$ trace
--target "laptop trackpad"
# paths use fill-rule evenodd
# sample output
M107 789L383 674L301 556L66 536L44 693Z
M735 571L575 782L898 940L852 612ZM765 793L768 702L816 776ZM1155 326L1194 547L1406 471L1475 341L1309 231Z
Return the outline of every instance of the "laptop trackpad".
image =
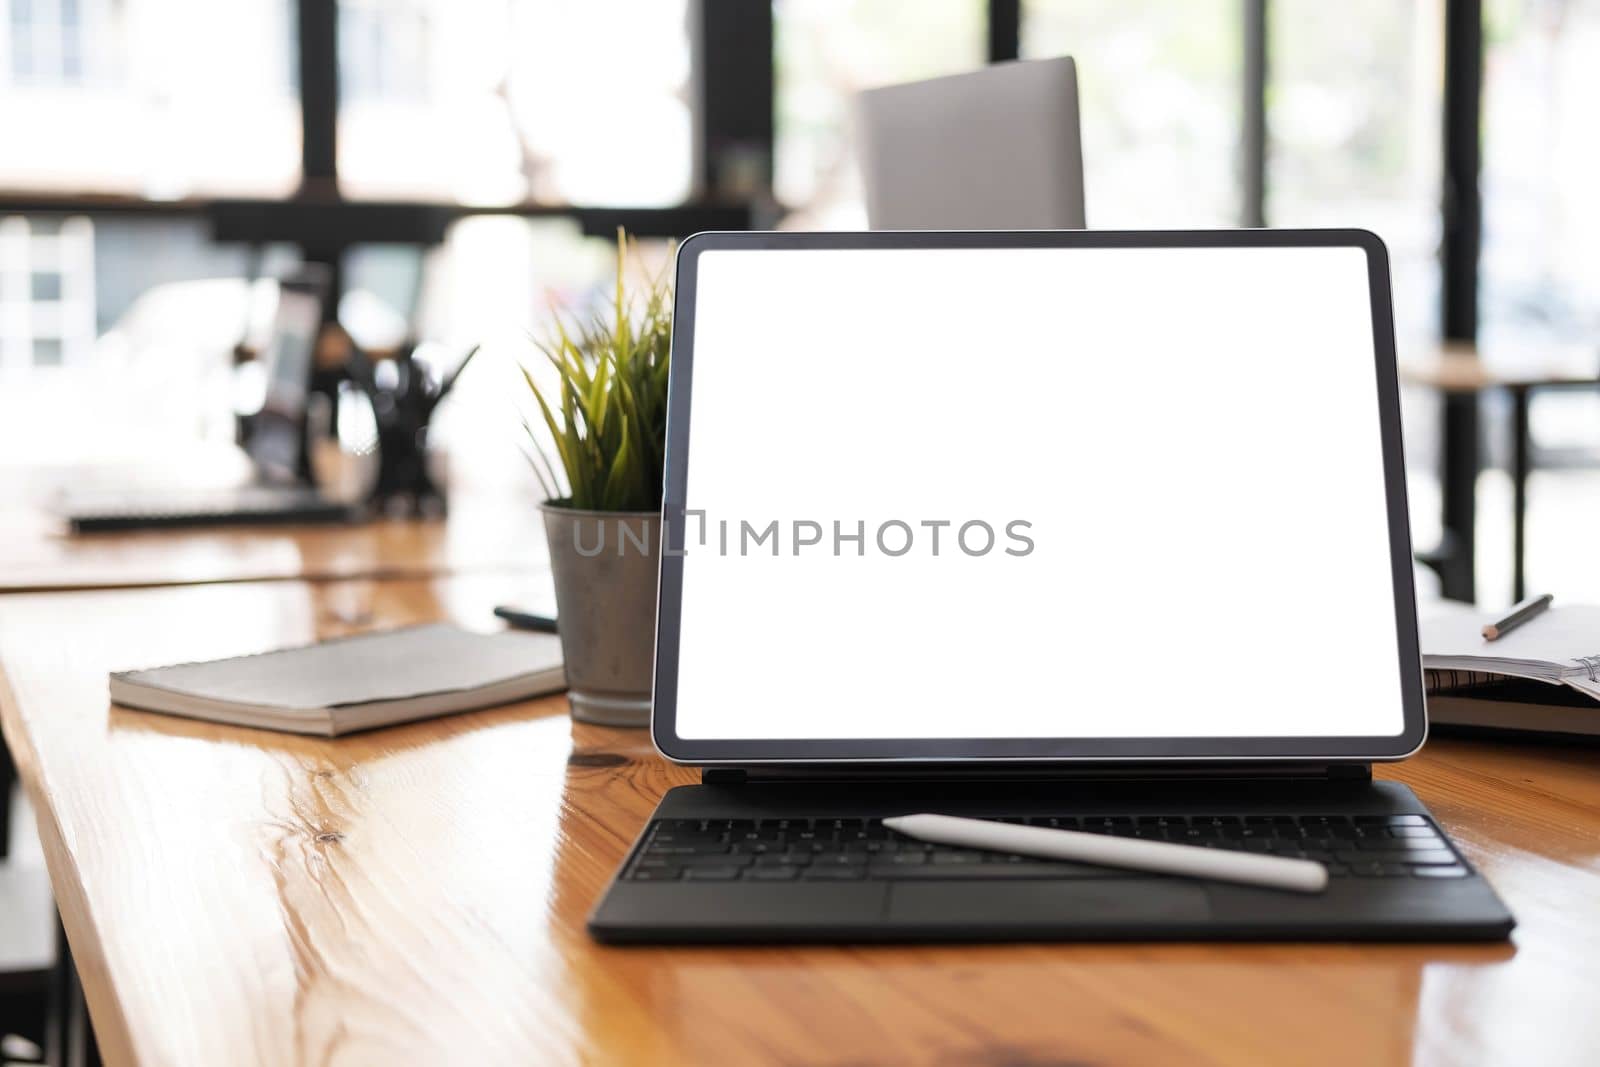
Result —
M996 923L1026 925L1055 922L1085 922L1154 919L1174 921L1205 921L1211 914L1208 892L1199 884L1164 879L1097 878L1066 880L1024 880L982 883L966 882L892 882L887 917L894 922L946 922L966 918L988 926Z

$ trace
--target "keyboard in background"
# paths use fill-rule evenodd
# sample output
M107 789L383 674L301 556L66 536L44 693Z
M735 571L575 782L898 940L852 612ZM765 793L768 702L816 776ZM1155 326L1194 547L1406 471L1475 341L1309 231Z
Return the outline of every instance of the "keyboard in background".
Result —
M147 493L68 498L62 509L73 532L81 533L219 525L248 525L341 522L354 518L353 508L330 500L311 488L248 486L235 489L201 492Z

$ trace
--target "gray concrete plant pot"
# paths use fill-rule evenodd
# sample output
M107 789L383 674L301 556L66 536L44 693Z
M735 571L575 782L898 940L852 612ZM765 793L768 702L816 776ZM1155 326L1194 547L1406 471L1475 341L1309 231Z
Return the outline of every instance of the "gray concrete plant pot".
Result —
M553 573L571 713L575 720L611 726L647 727L650 720L661 524L659 512L607 512L576 510L546 502L542 507Z

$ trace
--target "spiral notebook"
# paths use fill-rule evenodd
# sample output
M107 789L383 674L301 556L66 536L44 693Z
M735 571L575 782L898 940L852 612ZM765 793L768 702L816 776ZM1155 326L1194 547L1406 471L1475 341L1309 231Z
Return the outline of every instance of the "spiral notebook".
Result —
M1497 640L1485 641L1480 630L1492 618L1468 609L1446 610L1421 620L1421 638L1430 723L1509 730L1600 735L1600 606L1573 605L1553 607Z
M510 631L484 635L446 624L427 624L326 641L307 646L219 660L113 673L109 683L111 700L130 707L250 727L332 736L435 716L478 709L560 691L566 687L560 643L556 635Z

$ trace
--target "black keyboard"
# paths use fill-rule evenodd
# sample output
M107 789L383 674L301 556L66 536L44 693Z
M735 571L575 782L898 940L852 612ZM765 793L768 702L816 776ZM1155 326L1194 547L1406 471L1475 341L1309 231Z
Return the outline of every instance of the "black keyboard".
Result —
M918 842L890 831L876 818L786 818L782 819L655 819L623 874L629 881L814 881L1128 877L1125 870ZM1448 840L1426 816L1409 814L1379 816L1289 815L1001 817L998 821L1310 859L1325 863L1332 878L1463 878L1471 872Z
M357 516L354 507L325 498L312 488L281 486L250 486L209 492L181 492L87 496L66 501L65 514L73 532L82 533L224 525L267 525L347 522Z

